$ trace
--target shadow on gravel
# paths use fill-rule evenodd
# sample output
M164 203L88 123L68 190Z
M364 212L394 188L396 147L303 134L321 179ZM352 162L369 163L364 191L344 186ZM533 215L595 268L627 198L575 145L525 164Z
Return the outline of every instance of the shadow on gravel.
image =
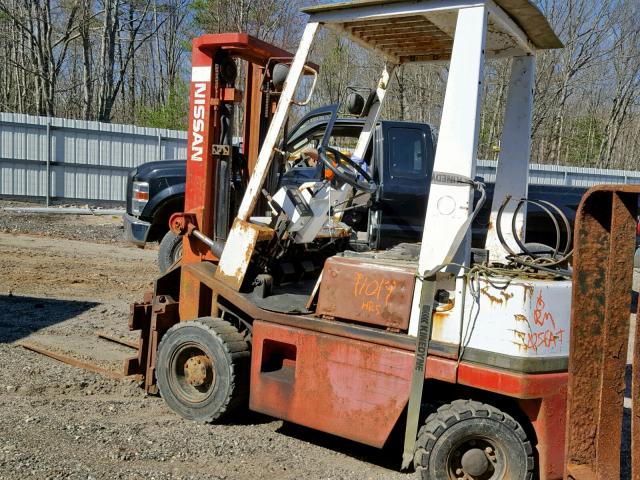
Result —
M41 329L64 321L74 317L100 304L94 302L67 300L56 300L44 298L17 296L11 295L0 295L0 343L10 343L25 337Z
M388 443L397 445L394 447L385 446L382 450L329 434L291 423L284 422L282 426L276 430L278 433L331 450L392 471L399 472L402 456L402 449L396 446L402 444L398 441L392 441ZM395 430L392 434L394 438L397 433Z
M225 425L233 425L244 426L259 425L269 423L278 420L266 415L248 410L248 408L241 408L237 414L234 414L223 423Z

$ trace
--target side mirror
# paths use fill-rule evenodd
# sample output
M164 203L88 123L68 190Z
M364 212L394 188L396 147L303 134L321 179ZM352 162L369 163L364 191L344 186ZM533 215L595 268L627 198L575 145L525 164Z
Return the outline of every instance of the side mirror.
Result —
M366 117L370 111L371 107L377 100L377 95L376 90L367 88L349 86L346 91L347 95L345 108L349 114L359 117Z
M262 83L263 88L272 89L271 94L277 94L281 93L289 73L290 69L291 58L272 57L268 61ZM313 68L305 64L303 75L312 74L313 80L307 99L301 100L292 99L292 103L301 106L307 105L310 101L314 91L318 76L318 72ZM264 82L267 76L270 77L268 82Z
M361 116L363 112L365 103L363 96L355 92L353 92L348 95L346 102L346 106L349 113L357 116Z
M281 91L283 87L287 77L290 70L290 66L282 63L278 63L274 65L271 75L271 80L274 87L277 91Z

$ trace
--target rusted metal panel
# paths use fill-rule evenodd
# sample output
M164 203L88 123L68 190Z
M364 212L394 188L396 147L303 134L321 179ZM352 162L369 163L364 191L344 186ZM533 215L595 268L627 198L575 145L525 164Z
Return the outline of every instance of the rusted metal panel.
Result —
M250 395L250 409L377 447L383 445L407 403L413 363L413 353L403 350L307 329L258 320L254 321ZM531 408L525 410L532 420L539 441L538 450L541 461L541 480L558 479L562 474L564 421L567 373L528 375L489 368L428 355L426 377L456 383L456 371L460 384L523 400Z
M591 479L618 479L620 475L620 460L623 401L629 326L629 312L639 188L635 186L600 186L592 188L583 198L576 218L568 394L565 478L578 480ZM636 444L630 458L640 458L640 450Z
M273 229L263 226L258 225L236 218L227 240L225 250L226 254L222 256L215 273L215 277L228 285L235 290L239 291L243 281L255 248L258 242L271 239L275 233Z
M130 330L140 330L140 338L138 342L138 351L137 356L124 361L124 375L141 374L144 379L144 388L148 393L157 394L157 389L155 378L155 371L158 345L163 335L168 329L179 321L178 308L179 304L170 295L157 295L143 304L132 304L129 324ZM159 289L156 282L156 292Z
M257 158L262 138L261 134L264 129L262 123L262 116L270 117L269 112L262 112L260 106L263 101L263 93L261 90L262 77L264 74L264 69L252 63L248 63L245 88L249 95L247 104L245 108L245 114L249 121L244 123L244 131L243 148L248 161L248 175L252 174Z
M316 314L403 330L408 328L412 297L415 284L415 267L390 265L390 264L367 262L361 260L339 257L330 257L325 263L323 274L323 281L320 287Z
M538 399L520 400L518 403L533 425L535 432L535 437L537 441L535 445L538 455L537 463L540 480L550 480L561 479L564 471L564 453L566 406L566 374L564 374L565 379L559 392L554 395L549 395Z
M180 295L179 316L181 321L186 321L195 319L208 314L209 307L207 301L211 294L202 285L200 281L192 275L184 264L180 278Z
M250 397L250 409L376 447L382 447L406 405L414 355L401 350L297 328L256 321L253 328L253 344Z
M130 313L128 323L129 330L132 331L140 330L140 337L136 356L125 360L123 365L124 375L130 375L137 374L144 375L145 371L146 360L148 353L148 342L152 311L151 306L152 297L147 296L142 303L134 303L130 305Z

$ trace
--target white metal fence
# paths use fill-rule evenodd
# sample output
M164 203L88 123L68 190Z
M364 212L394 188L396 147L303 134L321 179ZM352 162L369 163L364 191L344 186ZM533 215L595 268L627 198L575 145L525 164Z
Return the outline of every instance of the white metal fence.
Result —
M125 202L126 175L130 169L148 161L168 159L185 159L187 133L183 131L147 128L125 125L32 116L20 114L0 113L0 196L11 197L42 197L48 205L50 199L62 199L96 201ZM561 185L586 187L602 183L640 183L640 172L546 165L530 165L530 182L534 184ZM494 181L496 162L480 160L476 174L488 182Z
M553 165L531 164L529 170L529 184L556 185L560 185L580 187L588 187L599 184L636 184L640 183L640 171L616 170ZM495 172L497 161L479 160L477 168L477 175L483 178L487 182L495 182Z
M182 131L138 127L131 125L123 125L6 113L0 113L0 195L15 197L41 197L48 201L55 198L96 201L125 202L126 175L133 168L143 163L154 160L186 158L186 132Z

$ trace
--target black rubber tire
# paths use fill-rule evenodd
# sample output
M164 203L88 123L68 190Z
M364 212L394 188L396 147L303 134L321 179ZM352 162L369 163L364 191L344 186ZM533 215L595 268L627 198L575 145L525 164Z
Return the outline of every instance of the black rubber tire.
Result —
M414 457L414 466L421 480L442 480L463 477L452 472L465 442L477 440L479 444L487 443L493 446L497 462L495 470L477 478L485 480L529 480L533 478L534 460L532 447L522 426L509 415L492 406L471 400L456 400L438 408L436 412L429 415L419 432Z
M165 273L174 263L182 257L182 249L183 241L182 236L175 235L172 231L168 231L164 236L159 244L158 259L158 265L161 273Z
M249 387L250 347L235 327L224 320L206 317L178 323L167 331L159 344L156 365L156 378L160 394L171 409L185 419L209 423L225 419L238 408L247 404ZM209 357L215 371L211 387L204 393L189 385L180 384L179 375L174 371L180 361L179 356L187 347L201 351ZM191 402L184 393L201 398Z

